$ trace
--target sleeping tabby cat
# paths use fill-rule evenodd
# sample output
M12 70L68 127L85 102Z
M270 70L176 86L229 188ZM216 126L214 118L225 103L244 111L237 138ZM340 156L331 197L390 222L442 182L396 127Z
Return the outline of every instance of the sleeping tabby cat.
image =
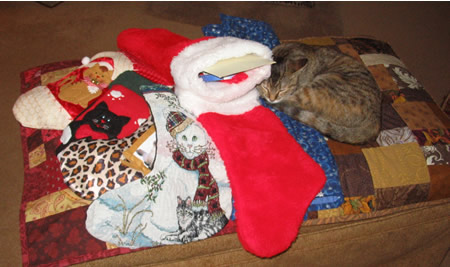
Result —
M274 48L273 53L276 64L272 65L271 76L259 85L258 89L262 97L266 99L270 105L297 120L316 129L322 133L338 141L355 144L363 143L376 138L379 132L380 126L381 93L374 79L364 65L355 59L331 48L308 45L296 42L286 42Z

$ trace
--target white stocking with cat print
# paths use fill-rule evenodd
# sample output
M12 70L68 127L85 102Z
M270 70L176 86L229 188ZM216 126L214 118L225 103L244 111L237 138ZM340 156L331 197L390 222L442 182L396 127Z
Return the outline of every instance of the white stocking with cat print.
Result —
M179 106L177 97L173 93L166 91L152 91L144 94L145 98L150 105L156 126L157 152L153 170L142 180L132 182L118 189L106 193L92 203L87 212L86 228L94 237L121 247L128 247L133 248L157 246L155 245L184 243L205 238L217 233L226 223L212 225L218 221L225 222L230 218L232 209L231 192L223 162L217 150L209 137L200 125L184 110ZM224 216L218 220L216 216L209 216L209 225L203 225L207 232L199 233L199 236L188 235L180 225L184 227L194 227L193 224L187 226L180 223L180 217L176 215L180 200L190 204L187 208L193 209L196 214L196 219L200 220L201 215L208 216L213 204L217 204L222 211ZM189 168L195 165L193 161L205 162L207 157L207 171L216 182L219 193L219 203L213 203L207 198L205 202L192 200L198 199L199 174L206 170L194 170ZM175 151L181 152L180 163L174 160ZM183 166L181 162L190 162L189 167ZM204 157L198 161L200 153Z

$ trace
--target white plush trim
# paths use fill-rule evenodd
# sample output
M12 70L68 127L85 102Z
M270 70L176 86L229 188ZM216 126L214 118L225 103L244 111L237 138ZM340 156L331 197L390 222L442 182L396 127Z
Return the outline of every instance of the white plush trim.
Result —
M19 96L13 107L13 113L17 121L18 121L25 127L41 129L51 129L62 130L72 121L72 117L56 99L51 92L46 86L38 86Z
M197 76L207 67L211 66L221 60L234 57L238 57L253 53L267 59L271 59L272 53L268 47L257 42L233 37L218 37L199 42L187 47L174 58L171 63L171 71L175 84L175 92L179 98L181 105L192 113L197 116L206 112L215 112L228 115L239 114L250 110L259 104L258 99L258 93L255 88L255 86L270 76L270 66L265 66L255 69L246 72L249 77L245 80L236 84L221 83L217 82L207 83Z
M114 80L122 73L126 71L133 70L133 64L131 60L121 52L111 52L107 51L105 52L101 52L95 55L91 58L91 61L97 59L97 58L106 57L112 58L114 63L114 69L112 77L112 80Z

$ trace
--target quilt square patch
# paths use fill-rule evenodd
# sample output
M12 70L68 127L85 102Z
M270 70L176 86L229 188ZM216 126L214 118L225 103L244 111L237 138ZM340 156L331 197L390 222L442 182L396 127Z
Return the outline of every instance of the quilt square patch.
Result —
M391 146L375 148L365 149L362 150L369 166L370 171L373 180L374 188L388 188L395 187L418 184L429 183L430 179L426 162L422 151L417 143L406 143L408 144L391 145Z
M318 211L318 218L326 218L343 216L354 215L372 212L376 210L376 201L374 195L366 196L346 197L343 204L340 207L332 209Z
M400 66L388 66L388 69L387 67L389 73L397 84L400 90L401 89L407 89L405 88L418 90L419 89L424 89L424 88L420 82L405 68Z
M375 193L377 201L377 210L385 209L407 205L425 201L427 200L428 195L430 187L430 184L420 184L404 186L385 188L376 188Z
M356 145L352 145L338 142L331 139L328 139L327 142L328 146L330 149L333 155L340 155L357 154L362 152L361 147L361 146Z
M42 144L43 144L43 139L41 131L34 131L27 137L26 142L27 140L27 147L28 151L32 151L38 147Z
M382 107L381 126L381 130L385 130L394 128L398 128L405 127L407 126L395 109L392 107L391 102L388 102L387 99L382 101Z
M86 231L85 224L87 207L82 207L58 214L42 219L27 223L26 226L28 248L29 264L34 266L36 265L49 263L64 259L69 260L69 258L79 257L91 253L101 252L106 248L105 243L93 237Z
M433 102L433 100L429 94L424 90L412 89L407 88L405 89L400 89L400 94L403 95L406 100L407 101L411 102L418 101L429 102Z
M397 85L390 75L388 71L384 65L381 64L379 65L368 66L369 71L371 72L378 85L380 89L384 91L387 90L399 90L398 86Z
M368 195L370 196L359 197L361 196L355 197L349 197L345 198L345 202L343 204L340 208L343 215L349 215L365 213L369 213L375 210L376 205L375 196L373 195Z
M332 46L336 44L335 40L329 37L317 37L312 38L303 38L301 42L305 44L312 45L328 46Z
M427 102L428 107L429 107L440 121L445 127L446 128L450 128L450 117L445 114L435 102Z
M79 207L88 205L92 202L79 198L71 189L67 189L58 191L40 198L36 200L28 202L26 206L25 213L25 221L28 222L40 219L56 214Z
M431 109L426 102L406 102L402 103L396 103L392 104L392 105L406 123L410 129L426 129L445 128L445 126L434 113Z
M338 166L342 189L345 197L349 197L358 196L364 196L373 195L374 193L373 183L371 177L368 165L363 155L361 154L352 154L350 155L346 155L336 156L335 159Z
M359 53L360 54L370 54L375 53L392 55L393 56L398 57L388 43L382 41L369 38L350 38L352 39L348 39L348 41Z
M362 61L358 53L350 44L346 43L347 44L339 44L338 46L339 50L345 54L346 54L356 59L362 63Z
M429 166L430 177L431 179L430 189L429 196L428 200L435 200L449 198L450 196L450 165L435 165L433 166Z
M30 152L29 153L29 168L31 169L37 166L46 161L46 157L45 146L44 144L41 144Z
M343 215L342 210L342 208L338 207L339 208L327 209L323 210L319 210L317 214L318 216L318 218L323 218L338 217Z
M436 144L432 146L425 146L421 147L425 157L428 166L429 165L450 165L450 145L448 144Z

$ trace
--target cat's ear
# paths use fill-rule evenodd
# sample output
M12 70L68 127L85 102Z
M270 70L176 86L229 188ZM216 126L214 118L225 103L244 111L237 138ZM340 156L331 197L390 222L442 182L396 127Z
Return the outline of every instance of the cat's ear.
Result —
M95 109L99 108L97 109L103 109L108 110L108 106L107 106L106 102L103 101L101 102L97 105Z
M121 127L125 125L130 121L130 117L123 116L119 116L118 119L118 120L121 124Z
M190 195L186 200L186 205L191 206L191 201L192 203Z
M288 69L292 70L292 72L295 72L299 70L305 66L307 64L308 60L307 58L301 58L297 59L291 60L288 62Z
M179 206L182 202L182 200L180 196L177 196L177 202Z
M108 72L109 71L107 67L103 66L99 66L99 69L103 72Z

